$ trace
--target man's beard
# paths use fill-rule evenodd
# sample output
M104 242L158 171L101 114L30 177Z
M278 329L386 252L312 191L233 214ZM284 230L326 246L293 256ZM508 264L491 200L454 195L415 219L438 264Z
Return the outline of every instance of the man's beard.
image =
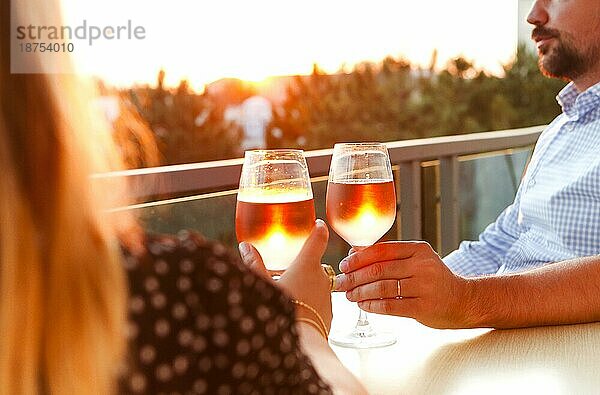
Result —
M538 65L542 73L546 76L554 78L559 78L567 80L573 80L583 75L596 65L600 58L600 45L596 45L589 49L586 53L582 53L572 44L573 40L571 36L566 33L561 33L551 29L552 35L557 40L557 45L553 48L548 48L539 55ZM537 27L533 33L543 35L549 32L545 28Z
M587 59L583 56L574 48L570 45L558 40L558 45L552 49L549 49L546 54L540 55L538 62L538 65L542 73L546 76L553 78L559 78L568 80L572 80L585 73L588 68L588 64Z

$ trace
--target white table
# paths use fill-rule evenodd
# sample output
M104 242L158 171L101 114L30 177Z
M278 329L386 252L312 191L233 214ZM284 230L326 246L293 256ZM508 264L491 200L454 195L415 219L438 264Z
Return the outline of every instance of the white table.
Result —
M600 323L507 330L474 329L466 330L439 330L428 328L411 319L370 314L368 319L377 329L392 331L398 335L397 343L387 347L361 350L332 346L339 358L365 385L372 394L593 394L600 394ZM333 293L334 318L331 331L351 328L355 324L358 313L357 305L347 301L343 293Z

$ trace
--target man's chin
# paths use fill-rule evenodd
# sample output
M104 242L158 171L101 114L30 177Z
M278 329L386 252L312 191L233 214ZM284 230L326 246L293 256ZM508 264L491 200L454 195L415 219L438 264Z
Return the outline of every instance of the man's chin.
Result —
M543 75L547 77L554 78L563 78L563 77L556 66L560 63L560 59L557 58L557 54L553 47L548 46L538 48L538 67Z
M538 62L538 67L540 71L545 77L565 80L570 82L571 78L565 75L554 68L553 65L548 65L546 66L543 61L543 57L542 59L541 56Z

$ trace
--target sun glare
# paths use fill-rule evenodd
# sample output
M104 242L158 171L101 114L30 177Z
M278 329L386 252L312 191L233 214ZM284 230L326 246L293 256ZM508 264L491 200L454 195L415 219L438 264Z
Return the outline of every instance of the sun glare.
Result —
M377 224L377 211L373 207L369 206L365 206L357 216L356 226L363 229L371 228Z
M474 60L478 66L495 73L501 72L500 64L510 61L515 52L517 31L517 2L502 0L456 0L452 2L433 0L391 2L378 0L367 3L351 0L288 2L226 0L207 2L192 2L181 0L162 2L107 0L100 2L88 0L62 0L66 22L76 25L84 19L97 24L121 24L131 20L147 30L147 40L134 43L102 43L75 51L76 63L82 72L97 75L115 85L154 82L159 69L166 69L166 84L175 85L184 77L194 87L201 90L206 83L225 77L235 77L259 83L270 76L308 74L316 62L325 72L334 72L364 61L379 61L387 56L408 58L415 65L428 65L433 49L438 49L439 65L443 66L449 58L462 55Z

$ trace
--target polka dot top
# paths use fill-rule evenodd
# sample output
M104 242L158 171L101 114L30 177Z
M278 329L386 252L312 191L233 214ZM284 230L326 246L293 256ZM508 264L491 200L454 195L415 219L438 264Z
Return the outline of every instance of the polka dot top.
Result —
M130 284L128 333L130 353L120 384L121 394L329 394L331 390L319 377L307 356L302 353L294 323L294 308L288 298L272 284L256 275L220 244L208 240L196 233L182 232L175 236L147 236L145 253L140 257L124 251L124 261Z

